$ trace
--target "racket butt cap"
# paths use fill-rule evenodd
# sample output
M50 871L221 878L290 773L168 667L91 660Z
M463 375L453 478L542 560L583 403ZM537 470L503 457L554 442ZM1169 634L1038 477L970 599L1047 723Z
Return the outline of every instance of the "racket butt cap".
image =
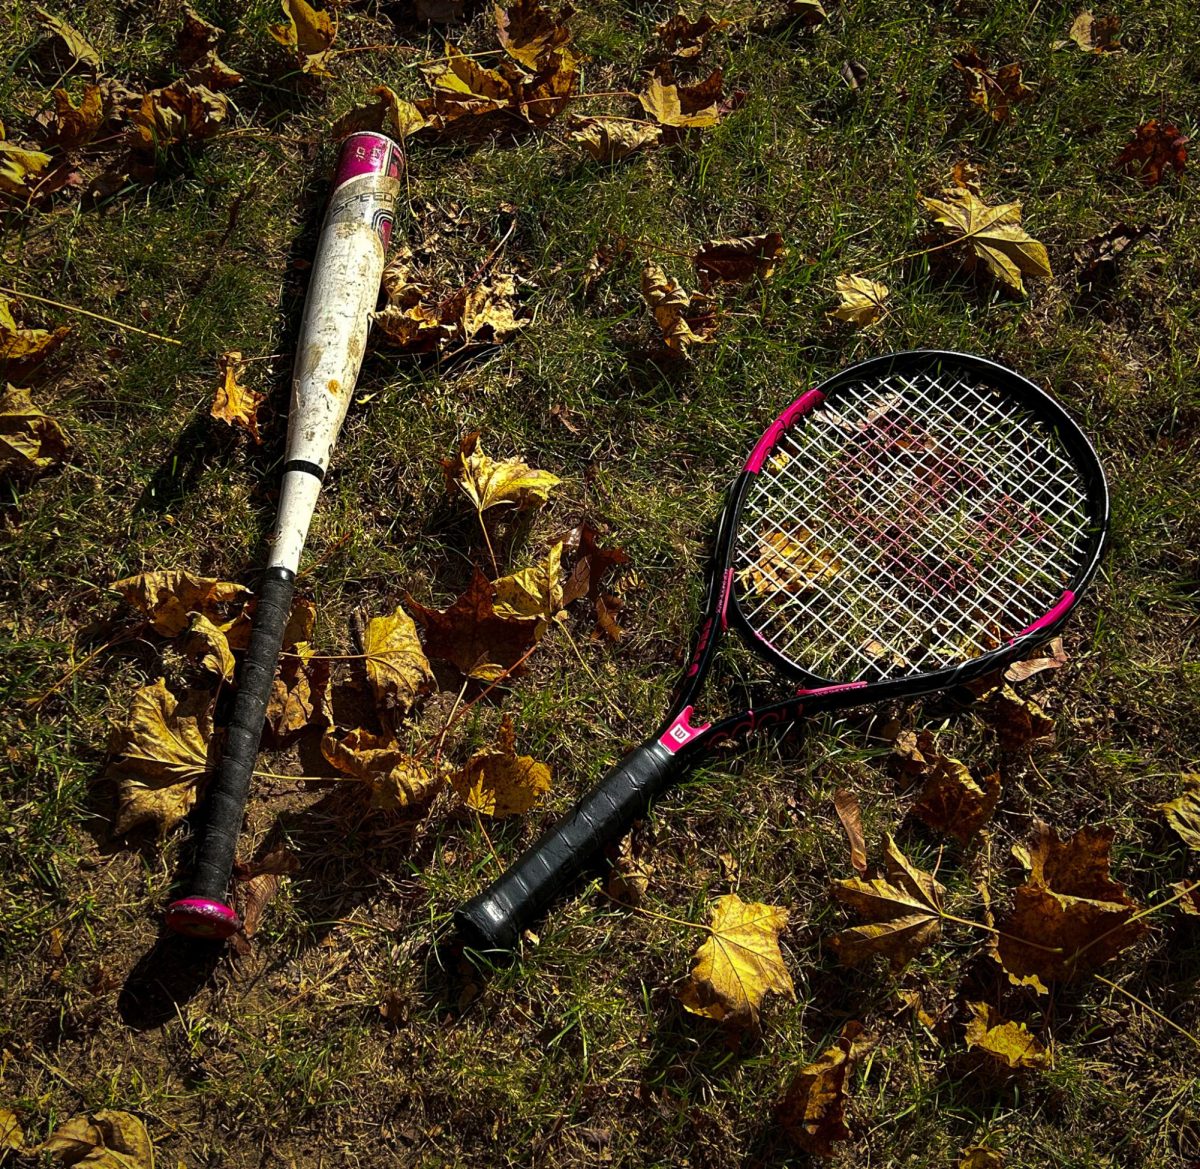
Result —
M512 914L505 913L495 898L489 896L485 893L462 906L454 915L455 926L460 939L467 948L482 953L497 952L510 952L516 949L520 934Z
M176 933L190 937L213 940L223 940L237 932L242 927L236 911L221 902L201 897L179 899L168 906L165 919L168 927Z

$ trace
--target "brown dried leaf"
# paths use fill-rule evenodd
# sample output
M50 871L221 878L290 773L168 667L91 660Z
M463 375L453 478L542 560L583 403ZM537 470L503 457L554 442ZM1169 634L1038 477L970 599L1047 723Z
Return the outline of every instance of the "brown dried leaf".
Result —
M1033 700L1022 698L1008 683L982 695L983 704L980 708L981 717L996 731L1001 748L1006 751L1018 749L1033 739L1053 735L1055 728L1054 722Z
M9 1150L18 1151L25 1149L24 1133L18 1116L8 1108L0 1108L0 1155Z
M216 48L224 34L224 30L204 19L188 2L183 5L183 22L176 36L176 53L181 63L186 66L192 65Z
M485 681L494 681L511 670L539 638L538 621L506 618L497 615L494 608L495 590L484 574L476 568L471 584L452 606L443 611L428 608L408 597L407 605L424 631L425 650L430 657L452 662L463 674Z
M729 1026L757 1029L759 1008L766 993L773 992L794 998L794 987L779 948L778 936L787 923L788 913L784 907L743 901L732 892L721 897L712 909L708 928L710 936L695 952L690 976L678 995L688 1011L712 1018Z
M621 118L599 116L574 118L571 123L571 129L567 136L569 141L582 145L593 158L604 164L615 163L642 149L660 145L662 138L662 132L659 126Z
M571 10L565 7L556 18L536 0L517 0L509 5L494 4L493 8L498 39L507 54L532 73L538 72L547 57L556 49L570 42L571 34L564 22Z
M285 846L279 846L264 856L235 872L241 903L241 937L248 940L256 934L266 907L278 891L283 877L295 873L300 867L299 857Z
M999 773L991 773L977 780L966 765L959 760L936 752L934 736L926 730L916 734L906 730L897 737L893 750L893 757L903 774L924 784L912 811L915 815L936 831L951 835L964 844L991 818L999 798L1001 785Z
M806 1152L819 1157L834 1156L833 1142L848 1140L852 1134L844 1121L847 1098L847 1078L859 1058L871 1045L872 1041L864 1038L862 1024L851 1020L844 1027L836 1045L827 1049L817 1061L798 1070L776 1109L776 1119L790 1139Z
M1085 10L1076 17L1068 34L1070 41L1074 42L1082 52L1100 55L1122 52L1123 48L1119 42L1120 17L1113 15L1096 18L1090 10ZM1055 47L1069 43L1064 41L1056 43Z
M1043 671L1059 669L1070 660L1063 647L1062 637L1056 637L1049 644L1049 656L1041 656L1010 664L1004 672L1004 679L1010 682L1021 682Z
M1003 1169L1004 1159L1002 1154L994 1150L981 1146L971 1146L963 1149L961 1158L956 1169Z
M921 202L933 215L935 221L953 238L966 244L969 270L981 259L986 267L1005 287L1018 294L1025 294L1023 275L1049 279L1053 276L1045 247L1032 238L1021 226L1021 205L1017 202L993 206L985 205L975 192L965 187L954 187L943 192L944 198L921 197Z
M1013 982L1046 994L1048 982L1076 980L1099 967L1140 938L1149 926L1136 915L1140 908L1109 875L1109 855L1114 832L1111 828L1083 828L1063 843L1047 825L1038 822L1034 843L1020 854L1032 870L1026 883L1016 889L1012 910L1000 922L992 953Z
M615 851L605 885L607 895L620 904L628 906L639 906L649 886L649 879L655 868L649 857L647 847L640 831L635 827L634 831L622 838Z
M0 475L25 475L46 469L62 461L71 447L56 419L45 414L34 406L29 390L9 385L0 399Z
M788 0L786 12L789 18L799 18L800 22L806 26L811 27L821 24L828 20L828 15L820 0Z
M604 577L610 569L630 564L630 556L623 549L613 546L600 547L597 542L597 532L589 523L584 522L564 535L561 540L565 552L573 557L573 566L563 589L563 604L568 605L585 595L594 601L600 597L600 586Z
M328 725L332 720L328 707L330 670L328 659L315 656L306 642L292 643L292 652L281 658L278 675L274 680L265 716L275 740L281 742L310 728Z
M192 85L181 79L166 87L151 91L142 96L139 106L130 116L130 145L135 152L145 156L156 156L178 146L186 146L212 137L220 131L228 118L229 102L225 96L202 85Z
M372 89L373 100L350 110L335 122L331 130L332 136L339 139L351 133L363 131L381 132L399 141L429 126L427 114L419 105L401 98L388 86L380 85Z
M684 356L692 343L711 343L717 325L715 305L711 298L700 292L688 293L675 281L667 277L661 267L648 260L643 267L641 287L642 294L653 314L668 350Z
M60 345L70 331L70 326L63 326L51 331L38 328L31 328L18 324L12 312L12 300L0 293L0 361L14 363L22 367L35 365L44 360ZM4 185L4 158L0 153L0 190Z
M767 281L774 273L778 262L786 252L781 233L769 232L760 235L710 240L704 243L693 256L694 267L703 280L743 282L756 278Z
M968 1049L978 1049L1010 1069L1043 1068L1050 1066L1050 1054L1042 1043L1029 1032L1025 1024L1002 1020L995 1009L988 1003L967 1003L972 1015L966 1026L966 1041Z
M519 308L516 301L516 281L514 276L504 273L496 273L487 280L479 282L466 290L463 296L460 320L462 336L465 341L502 342L529 323L528 318L519 318L515 315Z
M256 445L261 445L258 412L266 396L241 384L238 379L244 367L241 351L230 351L219 355L219 369L223 380L217 389L210 411L211 417L246 431Z
M1158 810L1162 812L1167 822L1178 834L1189 849L1200 852L1200 773L1182 773L1181 778L1184 785L1184 793L1176 799L1159 805Z
M835 810L847 836L850 846L852 867L861 874L865 874L867 867L866 850L862 827L860 806L856 796L844 788L839 788L835 791L833 799Z
M429 689L434 680L434 674L418 637L415 622L400 605L390 616L374 618L367 623L363 643L367 674L378 706L382 710L407 710L421 693Z
M886 313L885 302L890 294L888 286L860 275L842 274L836 277L835 288L841 302L837 308L827 314L830 318L850 322L861 328L868 327L878 322Z
M109 118L101 86L94 83L88 83L85 87L78 106L74 105L68 92L62 88L54 88L52 95L55 111L38 119L45 127L49 141L65 150L75 149L92 140Z
M731 26L731 21L724 19L716 19L705 11L694 22L681 11L656 26L656 34L663 48L669 56L682 60L689 60L699 56L706 49L709 33L722 31Z
M280 0L281 7L288 23L268 27L268 31L276 41L291 51L294 60L303 72L329 77L326 60L336 34L336 25L327 12L313 8L304 0Z
M416 810L423 808L446 784L443 772L431 773L422 761L411 756L390 736L378 735L363 729L355 729L338 739L332 730L325 733L321 742L321 751L327 761L340 771L361 780L369 787L372 806L387 811Z
M691 85L677 83L669 69L661 68L648 79L646 90L637 97L644 110L661 125L679 128L702 128L717 125L722 119L723 73L719 67L702 81Z
M874 955L886 956L895 970L901 968L917 954L940 937L943 888L932 875L914 868L889 834L884 840L888 876L871 879L854 878L834 882L832 890L835 896L865 919L866 923L834 935L832 944L840 959L848 965L855 965Z
M1115 166L1129 174L1139 174L1146 186L1155 186L1161 181L1164 172L1169 166L1178 174L1183 174L1188 156L1187 144L1191 140L1182 134L1176 125L1169 123L1159 123L1158 119L1151 119L1137 128L1133 137L1118 156Z
M212 694L194 691L178 702L162 678L135 693L128 721L116 736L114 759L105 774L116 780L118 805L113 830L119 836L144 823L152 823L162 835L186 816L196 801L198 787L216 764L211 716Z
M497 819L522 814L527 811L551 788L551 773L548 766L528 756L517 756L515 749L515 738L510 717L504 714L495 746L475 752L465 766L450 776L450 782L467 807Z
M101 59L97 51L78 30L60 18L56 17L40 7L35 6L34 10L38 21L53 35L57 37L64 45L74 61L84 64L97 71L102 67Z
M165 637L177 636L190 625L192 612L201 612L228 631L228 626L223 625L225 607L235 604L241 607L250 596L250 591L240 584L196 576L183 570L167 570L159 572L143 573L114 582L110 587L121 594L124 600L147 617L155 631Z
M35 1148L33 1152L50 1156L63 1165L80 1166L86 1169L154 1169L154 1151L144 1123L130 1113L112 1110L102 1110L73 1118L56 1128L49 1138Z
M966 88L968 100L990 116L997 123L1008 122L1012 116L1012 107L1031 96L1032 90L1023 84L1021 75L1022 67L1018 62L1011 62L993 71L973 48L956 54L953 59L954 66L962 75Z

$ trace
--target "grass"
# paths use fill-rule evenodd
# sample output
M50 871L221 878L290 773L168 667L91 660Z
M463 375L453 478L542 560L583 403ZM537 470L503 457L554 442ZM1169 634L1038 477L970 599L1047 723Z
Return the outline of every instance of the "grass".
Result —
M358 2L341 10L339 45L399 43L404 51L346 54L323 85L292 72L267 31L273 3L203 5L230 32L222 55L246 75L231 128L160 175L87 207L73 194L5 214L0 280L179 339L177 347L29 302L25 318L74 332L32 388L75 443L69 464L38 479L4 483L0 698L4 745L0 1103L16 1110L31 1142L80 1110L121 1107L146 1119L164 1165L801 1165L770 1113L792 1069L817 1057L848 1017L864 1020L881 1042L856 1073L842 1165L952 1166L970 1144L1004 1149L1006 1166L1183 1166L1200 1158L1200 1091L1195 1084L1199 939L1191 920L1163 913L1149 937L1103 970L1127 995L1092 980L1041 999L1005 989L970 931L956 927L901 974L841 969L822 941L842 922L826 886L851 871L830 796L841 785L859 795L870 845L889 830L948 886L951 912L978 914L977 879L1043 818L1065 833L1087 823L1115 826L1114 873L1145 904L1195 868L1152 811L1200 761L1200 672L1197 649L1200 248L1190 173L1149 189L1111 167L1138 122L1158 116L1196 134L1198 16L1188 0L1115 4L1128 53L1100 59L1058 47L1076 12L1064 4L854 2L813 32L743 20L706 50L746 102L696 144L603 167L580 157L561 129L467 146L414 144L399 238L417 244L440 231L439 253L470 273L516 221L500 264L521 276L534 323L505 345L463 361L371 354L310 537L302 589L318 606L317 644L351 653L350 616L386 612L405 596L446 605L487 557L472 513L446 499L438 460L476 427L493 455L519 454L564 478L550 505L500 558L516 569L582 517L604 525L635 562L620 644L593 643L581 616L546 640L507 697L521 747L554 767L553 797L522 820L484 826L442 804L415 826L368 815L347 791L262 780L249 808L245 855L282 838L300 855L246 957L176 947L164 969L158 914L186 853L188 828L159 841L112 839L105 745L139 685L189 668L153 637L117 645L62 681L123 613L106 585L139 570L175 567L251 583L272 516L293 342L334 152L326 127L376 83L418 94L417 61L440 53L440 35ZM432 947L451 913L660 719L696 613L705 539L731 468L757 432L799 388L867 355L917 346L963 348L1007 362L1057 394L1097 442L1114 494L1114 541L1099 582L1066 636L1071 665L1028 685L1056 718L1056 735L1004 760L976 711L946 700L823 722L797 742L763 743L705 766L649 822L654 870L643 914L616 910L593 890L556 908L514 966L481 978L446 977ZM673 998L700 935L665 919L704 921L711 901L729 889L791 909L783 946L798 1000L768 1002L761 1037L736 1046ZM1017 199L1058 275L1017 301L919 257L925 223L917 204L964 157L980 167L989 203ZM665 359L637 290L646 254L688 283L687 253L706 237L781 230L790 253L771 282L736 301L712 343L684 364ZM1004 763L1004 791L988 845L959 849L912 829L875 728L937 728L946 747L979 768ZM170 81L176 7L83 1L65 15L90 36L112 75L140 88ZM592 93L635 87L653 27L670 9L601 3L571 18ZM1055 1046L1054 1068L1009 1079L979 1073L963 1055L961 997L999 1002ZM0 62L0 120L21 141L52 85L30 4L10 4ZM1000 128L969 111L950 57L964 44L1022 63L1036 94ZM219 352L251 355L252 384L271 395L266 446L255 450L207 418ZM1117 287L1090 305L1076 294L1074 251L1120 220L1156 226L1123 258ZM876 267L894 292L888 319L863 333L826 320L836 274ZM708 692L713 709L771 688L765 669L740 657ZM493 736L499 711L477 704L450 746L461 757ZM897 1006L896 989L919 990L946 1026L929 1029ZM485 12L453 33L469 52L495 48ZM304 773L295 751L263 757L270 771ZM425 719L436 729L460 684L454 678ZM592 255L624 238L604 272L588 279ZM852 91L839 73L853 59L870 78Z

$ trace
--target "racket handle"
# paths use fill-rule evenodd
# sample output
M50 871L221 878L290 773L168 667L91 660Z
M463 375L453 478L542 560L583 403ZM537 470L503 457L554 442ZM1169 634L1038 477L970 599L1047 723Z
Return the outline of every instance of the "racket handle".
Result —
M540 918L549 905L599 862L605 850L628 832L636 821L644 816L652 800L673 784L686 767L654 738L635 749L492 885L457 911L455 921L461 938L470 947L479 950L513 950L523 930Z
M243 665L219 772L209 789L204 832L188 893L170 904L165 919L170 928L185 935L212 938L228 937L240 928L240 922L228 899L228 887L273 681L293 598L295 574L287 568L275 567L268 569L260 591L248 650Z

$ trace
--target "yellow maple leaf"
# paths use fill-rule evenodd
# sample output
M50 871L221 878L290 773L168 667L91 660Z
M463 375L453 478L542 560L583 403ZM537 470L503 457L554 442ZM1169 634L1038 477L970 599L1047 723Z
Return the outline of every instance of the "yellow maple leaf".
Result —
M1120 16L1112 15L1096 18L1091 10L1085 10L1076 17L1068 33L1069 41L1056 41L1053 47L1057 49L1072 42L1083 52L1101 55L1123 52L1123 48L1119 40Z
M560 540L549 551L544 563L532 566L501 578L493 582L495 593L493 609L496 616L513 619L539 618L537 635L540 639L548 622L564 617L563 576L561 565L563 544Z
M720 105L723 93L723 72L718 67L705 79L692 85L676 83L669 70L660 69L648 79L647 88L637 97L643 109L661 125L679 128L702 128L717 125L721 119Z
M531 467L519 458L496 460L485 454L477 431L463 438L457 460L443 461L449 481L457 483L479 513L500 505L511 506L521 510L538 507L547 501L549 492L562 481L556 475Z
M55 88L52 94L54 109L47 122L49 136L55 144L65 149L69 149L88 143L102 127L107 118L103 93L99 84L89 83L85 87L78 106L73 103L68 92L62 88Z
M463 340L480 340L503 341L528 324L528 320L516 318L516 279L511 274L497 273L488 280L480 282L466 289L462 298L461 325Z
M340 771L364 782L369 789L372 805L386 811L417 809L428 803L446 784L442 771L432 771L406 751L390 736L378 735L363 729L354 729L339 738L331 731L322 736L321 751L327 761Z
M110 587L121 594L125 601L148 617L155 631L165 637L175 637L191 624L191 612L200 612L211 617L222 617L222 609L232 603L243 604L251 595L250 590L239 584L202 577L180 570L166 570L158 572L143 573L116 581Z
M864 1035L862 1025L853 1019L845 1024L837 1043L829 1048L814 1062L798 1069L776 1108L776 1118L788 1137L805 1151L819 1157L833 1157L833 1142L847 1140L852 1136L844 1118L848 1094L846 1079L861 1057L876 1041Z
M660 126L609 117L598 116L574 118L567 136L569 141L579 144L598 162L609 164L617 162L640 150L660 144L662 137Z
M196 661L201 668L212 671L229 682L234 678L235 661L226 631L212 621L202 613L191 613L191 619L182 648L185 655Z
M1022 66L1015 61L995 69L990 68L983 58L973 48L955 54L953 64L963 77L968 100L1001 124L1012 118L1012 106L1030 97L1033 91L1022 82Z
M968 1048L977 1049L1011 1069L1048 1067L1051 1061L1050 1054L1042 1043L1030 1033L1025 1024L1002 1020L997 1012L990 1004L979 1002L966 1004L973 1015L966 1025L966 1041Z
M198 785L215 766L211 714L212 695L193 691L179 702L167 688L164 678L136 692L127 722L118 735L115 758L105 773L117 781L117 812L113 830L120 835L145 822L156 826L161 835L185 817L196 802Z
M367 624L363 640L363 650L366 660L366 670L378 706L382 709L408 709L419 694L428 689L434 678L431 667L419 640L415 622L398 604L391 615L371 619Z
M965 844L992 816L999 798L1001 785L999 773L991 772L977 780L963 761L937 752L933 735L926 730L916 734L907 730L898 736L894 748L894 756L905 775L924 782L912 811L915 815L936 831L947 833Z
M888 875L867 880L859 877L833 882L833 895L865 919L865 924L842 931L832 939L833 948L847 965L855 965L874 955L886 956L897 970L940 936L943 888L932 875L915 868L889 835L884 839Z
M36 1147L32 1152L51 1155L58 1164L78 1165L88 1169L154 1169L155 1160L153 1146L144 1123L137 1117L127 1112L112 1110L102 1110L72 1118L56 1128L49 1138Z
M696 951L689 977L679 993L680 1000L689 1011L735 1026L757 1027L759 1009L767 992L775 992L794 999L794 987L779 948L778 938L788 919L788 911L783 907L744 901L733 893L721 897L712 910L708 928L710 936Z
M9 385L0 399L0 474L28 473L45 469L61 461L71 446L56 420L34 407L29 390Z
M1004 1161L1003 1155L995 1150L982 1146L971 1146L963 1149L961 1158L956 1169L1003 1169Z
M96 50L79 31L65 21L41 8L35 6L36 19L64 44L73 59L98 71L102 64L100 56Z
M1185 787L1184 794L1171 801L1158 805L1158 808L1163 814L1169 824L1191 850L1200 852L1200 773L1184 773L1180 775Z
M0 293L0 360L22 363L37 363L49 356L61 343L70 331L70 326L62 326L52 331L38 328L31 328L18 324L12 312L12 300ZM3 188L3 156L0 154L0 188Z
M835 288L840 300L839 306L827 314L830 318L850 322L862 328L876 324L886 313L885 302L890 294L888 286L860 275L842 274L836 277Z
M985 205L975 192L964 187L952 187L943 192L943 198L921 197L921 202L933 215L935 222L957 241L967 244L970 267L981 259L992 274L1006 287L1018 294L1024 294L1023 274L1051 280L1053 275L1045 247L1030 236L1021 226L1021 203L1015 202L992 206Z
M9 1150L21 1151L25 1146L24 1133L18 1116L11 1110L7 1108L0 1108L0 1155Z
M516 0L508 5L494 4L493 9L498 39L508 55L530 71L536 73L551 53L571 40L571 33L561 21L569 8L557 19L536 0Z
M673 352L684 355L691 344L712 342L717 323L715 304L711 298L701 292L689 293L674 279L668 278L660 266L648 260L643 267L641 282L642 295L651 310L667 348Z
M254 443L261 446L258 412L266 395L246 387L238 380L243 368L241 351L230 351L220 355L219 361L222 380L217 389L210 411L210 416L229 425L239 427L249 433Z
M279 43L292 51L296 63L304 72L327 77L326 58L336 36L336 25L327 12L313 8L304 0L280 0L280 4L288 23L268 27L269 34Z
M548 766L528 756L517 756L515 748L515 738L510 718L505 714L498 732L495 746L476 752L466 764L451 776L450 782L467 807L495 818L502 818L527 812L551 787L551 773Z
M373 100L353 108L341 116L333 125L330 135L339 139L355 132L366 131L378 131L399 140L424 129L430 124L426 113L416 104L400 97L387 85L378 85L371 91Z
M754 562L741 571L742 580L759 595L786 593L796 594L808 592L834 580L844 568L844 563L832 550L825 548L813 533L801 526L786 532L774 528L760 534Z

